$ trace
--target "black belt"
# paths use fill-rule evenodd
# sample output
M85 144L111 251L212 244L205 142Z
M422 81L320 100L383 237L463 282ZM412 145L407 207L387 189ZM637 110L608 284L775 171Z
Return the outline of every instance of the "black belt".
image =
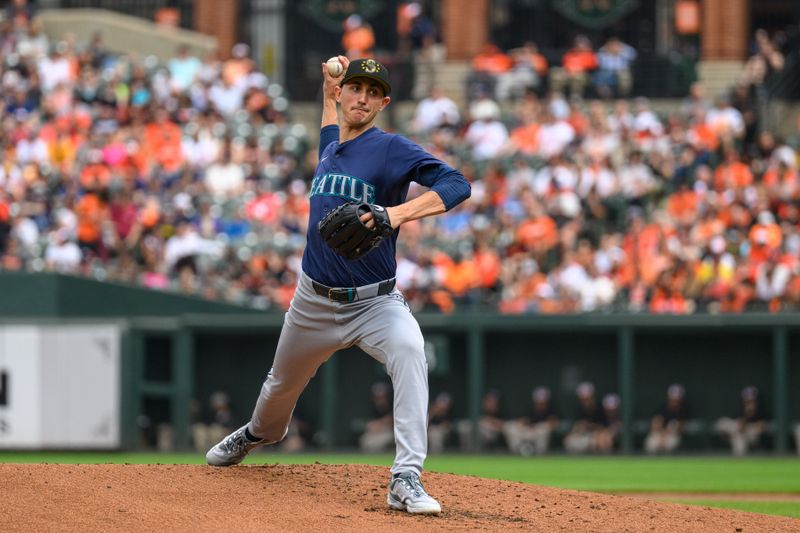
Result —
M391 293L395 286L396 280L393 278L374 284L360 287L344 288L332 288L312 280L312 285L315 292L319 295L340 303L350 303L357 300L362 300Z

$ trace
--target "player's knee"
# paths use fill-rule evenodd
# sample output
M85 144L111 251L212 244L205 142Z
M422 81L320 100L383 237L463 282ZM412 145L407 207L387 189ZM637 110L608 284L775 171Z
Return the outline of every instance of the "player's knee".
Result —
M420 364L425 362L424 342L412 335L398 337L390 344L388 356L390 360L404 364Z

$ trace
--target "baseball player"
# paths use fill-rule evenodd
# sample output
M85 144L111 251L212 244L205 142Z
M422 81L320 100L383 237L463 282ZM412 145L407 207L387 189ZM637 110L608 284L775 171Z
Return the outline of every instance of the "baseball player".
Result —
M385 365L394 389L394 432L396 451L387 501L391 508L412 513L433 514L441 512L440 504L425 492L420 477L427 451L427 414L428 398L427 367L420 328L395 285L397 229L405 222L443 213L470 197L470 185L462 174L437 159L406 138L384 132L373 125L377 116L390 102L391 86L386 68L374 59L349 60L339 55L344 72L335 78L323 63L323 107L318 164L310 191L310 221L300 280L284 322L273 365L262 388L250 421L208 451L207 462L218 467L238 464L255 447L278 442L284 437L298 397L319 368L335 351L355 345ZM411 180L431 189L407 202L406 196ZM338 120L337 102L342 112Z

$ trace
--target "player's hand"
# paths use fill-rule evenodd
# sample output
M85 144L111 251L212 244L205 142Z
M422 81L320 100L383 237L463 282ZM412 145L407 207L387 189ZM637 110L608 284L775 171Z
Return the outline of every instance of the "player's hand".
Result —
M398 215L396 207L386 207L386 212L389 218L392 229L396 229L400 224L400 218ZM373 214L369 212L361 215L360 220L364 223L367 228L372 229L375 227L375 223L373 220Z
M323 97L335 99L336 95L335 92L335 88L338 87L341 80L349 65L350 61L347 57L339 55L338 58L343 67L342 75L335 77L331 76L327 68L326 62L321 62L321 70L323 78Z

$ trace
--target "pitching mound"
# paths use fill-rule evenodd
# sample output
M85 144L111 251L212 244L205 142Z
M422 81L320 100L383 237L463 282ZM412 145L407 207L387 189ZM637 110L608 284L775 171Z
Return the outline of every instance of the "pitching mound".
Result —
M652 501L639 498L604 495L447 474L426 473L423 479L429 492L440 500L444 512L438 516L414 516L388 509L385 502L388 473L387 468L357 465L276 465L217 468L202 466L150 465L28 465L0 464L0 528L5 531L345 531L446 530L609 531L709 532L799 531L800 520Z

